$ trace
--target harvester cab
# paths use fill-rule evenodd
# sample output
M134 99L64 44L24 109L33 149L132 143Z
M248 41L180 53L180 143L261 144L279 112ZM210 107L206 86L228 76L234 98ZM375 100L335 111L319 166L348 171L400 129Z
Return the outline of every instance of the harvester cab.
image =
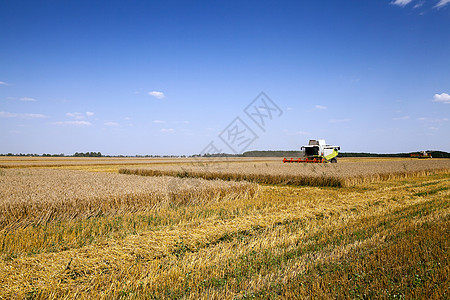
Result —
M290 159L284 158L283 162L300 162L324 163L326 162L337 163L338 150L340 150L340 146L327 145L323 139L317 140L310 140L307 146L301 146L302 157L297 159L291 158Z

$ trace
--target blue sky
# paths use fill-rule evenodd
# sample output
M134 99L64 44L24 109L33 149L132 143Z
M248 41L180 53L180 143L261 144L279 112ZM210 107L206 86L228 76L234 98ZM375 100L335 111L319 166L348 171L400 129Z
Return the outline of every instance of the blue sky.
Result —
M229 153L245 150L296 150L310 139L321 138L342 148L343 152L405 152L429 149L450 151L450 0L341 1L43 1L0 0L0 153L66 153L100 151L104 154L200 154L212 141L216 148ZM263 129L244 110L263 91L280 110L267 118ZM255 139L241 147L235 147L226 141L237 117Z

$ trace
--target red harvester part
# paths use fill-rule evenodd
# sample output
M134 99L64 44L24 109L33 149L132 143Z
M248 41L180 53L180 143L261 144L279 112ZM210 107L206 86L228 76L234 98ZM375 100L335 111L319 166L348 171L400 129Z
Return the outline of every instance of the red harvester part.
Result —
M315 158L311 159L307 158L296 158L298 159L290 158L291 159L284 158L283 161L283 163L324 163L327 161L323 158Z
M410 157L413 158L417 158L421 159L426 158L432 158L431 154L424 152L420 152L422 153L415 154L411 154Z

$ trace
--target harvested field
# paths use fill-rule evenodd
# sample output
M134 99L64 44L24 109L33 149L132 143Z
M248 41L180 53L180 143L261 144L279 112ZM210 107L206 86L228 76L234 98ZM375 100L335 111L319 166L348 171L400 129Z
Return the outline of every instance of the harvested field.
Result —
M171 177L145 178L140 176L131 177L118 174L97 173L78 171L39 169L8 169L2 171L0 178L0 230L9 227L22 227L30 225L43 224L56 220L69 220L79 218L86 218L107 215L121 215L152 210L169 205L197 204L207 202L233 198L245 194L254 194L257 189L256 185L247 183L233 183L221 181L208 181L196 179L185 180Z
M391 181L351 188L265 187L254 197L241 197L225 201L162 208L159 212L152 211L131 214L118 218L103 216L97 218L59 223L54 226L40 225L19 229L0 235L3 255L0 261L0 297L8 299L88 298L107 299L176 299L185 298L208 299L282 298L406 298L446 299L449 292L449 195L450 179L447 173L410 179L401 183ZM26 236L26 240L16 244L10 243L10 239Z
M332 186L337 187L350 186L383 180L398 180L418 176L424 176L438 172L450 172L450 159L438 159L423 161L406 159L404 160L381 160L349 162L336 164L310 164L306 163L284 164L280 161L265 162L239 163L231 162L227 164L216 164L200 163L188 165L177 165L155 166L144 168L121 168L118 173L148 176L159 176L166 175L170 176L241 181L242 180L266 184L321 186Z
M277 185L265 186L254 183L169 177L145 177L112 173L104 173L57 169L0 169L0 216L5 220L0 231L0 299L287 299L445 299L449 298L450 224L450 173L422 170L417 161L414 177L394 177L390 180L369 181L339 188ZM211 167L247 169L251 166L259 170L270 167L271 162L233 163L222 162ZM385 160L354 160L337 165L349 167L381 162ZM293 165L288 167L313 168L309 165Z

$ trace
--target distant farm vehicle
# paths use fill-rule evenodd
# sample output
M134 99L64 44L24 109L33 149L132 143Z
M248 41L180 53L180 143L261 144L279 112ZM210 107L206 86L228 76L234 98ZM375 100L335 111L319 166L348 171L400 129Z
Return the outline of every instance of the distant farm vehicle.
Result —
M413 158L417 158L421 159L432 158L432 155L426 152L426 151L422 151L418 153L414 153L410 155L412 159Z
M298 158L289 158L291 159L284 158L282 163L327 163L325 162L337 163L338 150L340 150L340 146L327 145L323 139L317 140L310 140L308 145L301 147L302 157Z

